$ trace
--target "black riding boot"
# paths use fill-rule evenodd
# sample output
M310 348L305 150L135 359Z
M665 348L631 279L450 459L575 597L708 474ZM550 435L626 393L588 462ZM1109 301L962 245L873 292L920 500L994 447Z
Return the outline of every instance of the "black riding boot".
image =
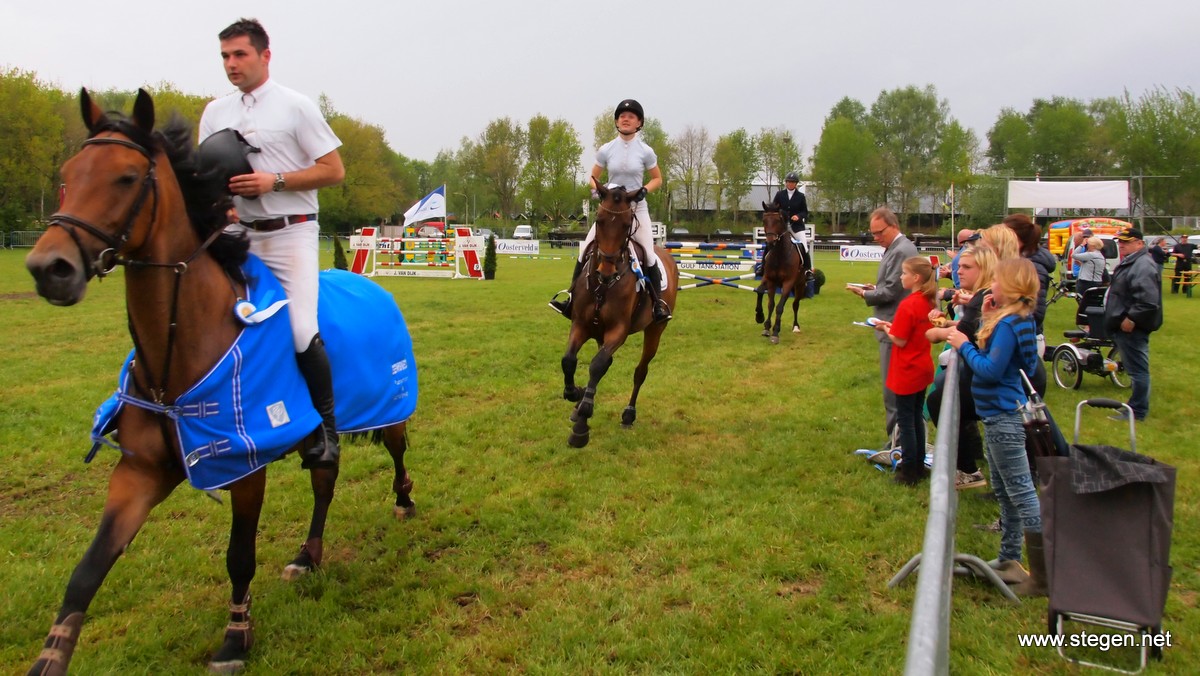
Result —
M339 460L340 450L334 412L334 399L331 370L324 343L318 333L304 352L297 354L297 362L300 370L306 381L313 404L322 419L322 424L315 435L315 442L304 447L302 451L302 467L306 469L314 467L337 467Z
M672 315L670 309L665 301L661 297L662 268L661 264L645 268L646 281L647 287L651 297L653 320L657 324L671 319Z
M548 304L550 307L569 319L570 318L573 305L573 290L577 279L582 271L583 263L577 259L569 287L557 293ZM564 292L567 296L565 300L559 300L558 296L563 294Z
M795 242L796 247L801 259L802 267L805 271L806 280L810 280L814 278L813 273L813 265L811 256L806 245Z

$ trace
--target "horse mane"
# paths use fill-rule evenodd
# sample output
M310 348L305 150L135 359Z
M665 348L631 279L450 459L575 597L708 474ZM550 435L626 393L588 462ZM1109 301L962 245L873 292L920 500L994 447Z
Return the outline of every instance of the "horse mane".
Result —
M224 229L227 224L227 213L233 202L218 171L200 172L197 154L192 142L191 126L176 112L166 126L149 134L118 112L110 111L105 113L91 131L91 137L105 130L123 134L152 154L162 151L166 154L179 184L190 224L200 241L207 240L215 231ZM245 236L222 232L207 249L209 253L234 280L245 282L241 268L248 255L249 243Z

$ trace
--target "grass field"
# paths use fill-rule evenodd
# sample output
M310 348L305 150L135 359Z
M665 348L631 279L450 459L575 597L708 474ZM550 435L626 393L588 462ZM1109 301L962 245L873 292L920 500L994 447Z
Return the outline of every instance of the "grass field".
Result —
M618 426L642 340L630 339L601 385L588 448L568 449L569 423L559 364L568 324L544 305L569 277L571 261L501 259L495 282L381 279L405 313L415 344L422 386L408 460L419 517L401 524L391 518L390 461L384 449L357 442L346 447L320 573L286 584L278 574L302 541L311 499L306 475L293 455L272 466L260 533L254 611L258 639L246 673L897 673L902 671L914 582L889 591L885 583L921 546L929 493L895 486L851 452L883 442L875 344L868 330L850 325L870 312L842 283L874 280L875 265L817 257L829 283L815 300L802 303L802 333L770 347L753 321L753 294L714 287L684 292L641 395L636 428ZM130 341L125 329L122 274L93 285L82 305L56 309L35 296L20 251L0 251L0 339L6 348L0 377L0 673L18 673L32 663L57 610L69 575L94 533L114 452L83 465L93 408L111 392ZM221 640L228 592L224 561L229 509L183 487L159 508L104 584L90 609L73 665L79 674L200 673ZM1138 430L1138 449L1179 468L1172 561L1175 571L1164 623L1174 642L1150 673L1199 673L1200 500L1196 438L1200 407L1193 395L1200 299L1166 296L1166 326L1152 338L1153 414ZM1019 648L1017 634L1044 632L1046 600L1010 605L984 584L956 579L951 622L952 673L1075 673L1050 648ZM994 558L999 536L972 527L995 519L996 505L973 490L960 496L958 551ZM1062 421L1083 397L1123 395L1106 381L1087 374L1079 392L1052 388L1047 400ZM1084 422L1088 439L1126 446L1121 427L1094 413ZM1070 300L1050 308L1048 339L1074 326ZM595 347L582 353L581 378Z

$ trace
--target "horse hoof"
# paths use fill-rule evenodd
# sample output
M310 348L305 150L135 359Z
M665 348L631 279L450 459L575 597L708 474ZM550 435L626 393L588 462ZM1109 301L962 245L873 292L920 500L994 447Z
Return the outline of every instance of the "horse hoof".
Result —
M755 323L760 325L765 321L765 317L761 314L756 314L756 318Z
M249 650L253 643L253 631L248 625L245 629L237 628L227 628L223 645L208 664L209 673L237 673L244 669Z
M572 389L564 389L563 396L564 399L571 402L579 402L582 398L584 393L583 388L577 386Z
M569 446L576 448L584 448L589 442L590 435L588 432L578 433L573 432L573 433L569 435L568 442Z
M398 521L403 521L414 518L416 515L416 509L415 505L410 505L406 507L398 506L393 506L393 512L394 518Z
M792 332L796 334L798 334L802 331L800 331L800 327L798 325L793 327Z
M285 567L281 575L282 580L290 582L295 581L313 571L312 568L301 565L297 565L293 563L289 563Z
M594 404L590 401L584 400L578 404L572 416L571 421L577 423L591 418L594 413Z
M774 345L779 344L780 340L778 336L779 335L774 335L770 336L770 342Z
M627 429L631 429L636 419L636 409L632 407L627 407L623 412L621 422L623 428Z
M762 337L768 337L771 335L770 334L769 330L765 329L764 329L761 334Z

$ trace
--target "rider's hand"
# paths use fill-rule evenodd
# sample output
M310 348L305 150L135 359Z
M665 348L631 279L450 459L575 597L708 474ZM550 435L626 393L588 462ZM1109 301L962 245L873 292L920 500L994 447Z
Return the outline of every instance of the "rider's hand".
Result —
M276 180L275 174L266 172L257 172L250 174L245 174L232 177L229 183L229 189L233 194L245 197L255 197L272 191Z

